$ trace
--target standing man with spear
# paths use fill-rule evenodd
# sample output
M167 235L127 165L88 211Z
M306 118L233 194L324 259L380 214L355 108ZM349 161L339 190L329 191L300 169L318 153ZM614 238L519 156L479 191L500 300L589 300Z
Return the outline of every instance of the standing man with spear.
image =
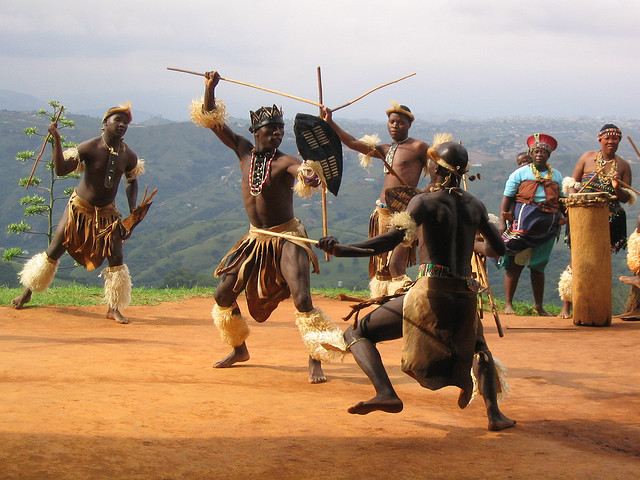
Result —
M244 289L250 314L258 322L265 321L281 301L291 296L296 310L295 319L309 354L309 383L321 383L326 381L320 361L330 361L337 353L325 349L322 344L330 345L342 351L345 347L341 329L334 325L326 313L313 305L310 289L310 264L314 273L319 273L318 258L308 245L305 228L294 215L293 206L294 182L298 191L320 185L319 177L298 159L285 154L278 149L283 139L284 129L283 112L275 106L262 108L250 113L251 125L248 130L254 135L254 143L233 131L226 123L225 107L221 100L215 98L215 89L221 79L217 71L205 72L205 92L203 101L194 101L191 107L191 118L196 124L209 129L238 156L242 179L241 191L245 209L250 222L249 232L235 244L223 259L214 274L223 278L214 292L215 303L211 314L223 340L234 349L225 358L214 364L214 368L223 368L249 360L250 356L246 345L249 329L246 319L242 316L236 300Z
M401 186L413 188L417 194L417 188L421 175L428 172L427 143L410 137L409 131L415 118L409 108L394 102L386 112L388 118L387 126L392 142L382 145L376 134L357 139L337 125L332 117L332 111L326 107L322 111L322 118L332 126L345 146L360 153L362 167L368 167L372 156L383 160L385 167L385 178L380 196L376 203L376 207L370 218L369 237L386 232L392 212L387 208L385 194L388 189ZM400 244L390 253L386 252L370 259L369 268L371 298L395 294L397 290L407 285L411 280L406 274L406 268L416 263L416 245L404 245Z
M128 269L123 259L123 243L132 230L123 221L115 206L115 199L122 175L126 177L126 189L129 211L133 213L136 206L138 187L137 175L144 173L144 163L123 140L125 134L132 119L130 104L109 109L103 117L102 122L104 133L63 152L56 121L49 126L48 131L53 140L53 164L55 172L59 177L75 172L85 172L72 194L47 250L31 258L24 266L19 275L25 291L11 301L13 308L20 309L29 302L34 291L41 292L47 289L54 277L58 266L58 259L67 251L71 257L90 271L100 267L106 258L109 266L100 273L105 278L104 293L109 308L106 316L124 324L130 321L119 311L128 305L131 299L131 280Z

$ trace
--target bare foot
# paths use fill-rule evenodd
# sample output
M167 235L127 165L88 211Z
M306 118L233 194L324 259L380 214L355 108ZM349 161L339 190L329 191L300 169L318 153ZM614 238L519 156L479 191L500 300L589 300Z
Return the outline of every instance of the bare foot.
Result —
M20 295L11 300L11 306L16 309L22 309L25 304L29 302L31 298L32 292L28 287Z
M536 313L540 316L553 316L550 312L546 311L543 307L538 307L540 308L535 308Z
M504 313L507 314L515 314L515 311L512 305L510 304L505 304Z
M226 357L220 361L216 362L213 366L215 368L226 368L236 363L249 361L250 356L248 350L244 341L241 346L234 347L233 351Z
M309 356L309 383L313 384L326 383L327 379L322 369L320 361L313 359Z
M498 411L491 414L487 412L489 418L488 429L491 431L498 431L515 426L516 421L508 418L498 410Z
M112 309L110 306L106 314L106 318L113 319L118 323L123 324L127 324L129 323L129 319L125 317L120 313L118 309Z
M382 397L378 395L370 400L365 402L359 402L353 406L347 409L348 413L355 414L364 415L377 410L383 411L389 413L400 413L403 409L403 402L396 396L388 397Z
M638 276L621 276L620 278L619 276L619 281L640 288L640 277Z

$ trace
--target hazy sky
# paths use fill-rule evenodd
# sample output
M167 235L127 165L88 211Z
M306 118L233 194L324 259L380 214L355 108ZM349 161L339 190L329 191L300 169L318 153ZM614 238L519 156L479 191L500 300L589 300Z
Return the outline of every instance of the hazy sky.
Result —
M318 97L316 67L321 66L325 105L338 106L381 84L414 72L416 76L385 88L336 113L336 118L382 118L391 99L409 105L419 118L428 119L436 115L466 115L485 118L510 115L577 116L601 116L609 119L640 118L640 2L636 0L493 0L308 0L253 1L249 0L117 1L71 0L52 2L37 0L0 0L0 88L61 101L69 111L99 110L130 99L135 110L150 112L174 120L187 119L187 105L203 91L203 78L165 70L169 66L202 72L217 69L223 77L256 84L312 100ZM234 116L247 117L249 109L273 103L284 106L287 118L298 112L317 113L314 106L222 81L217 92Z

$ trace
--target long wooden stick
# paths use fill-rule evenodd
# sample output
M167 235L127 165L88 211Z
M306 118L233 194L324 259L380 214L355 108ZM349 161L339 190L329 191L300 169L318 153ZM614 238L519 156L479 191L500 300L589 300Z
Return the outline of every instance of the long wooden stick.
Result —
M332 109L332 111L336 111L352 104L379 89L398 82L417 74L415 73L410 74L390 82L384 84L374 88L368 91L362 95L349 102L338 107Z
M25 186L27 190L33 177L38 163L52 134L48 133L43 143L42 148L36 159L35 159L33 167ZM57 124L64 109L64 106L61 106L59 111L54 122Z
M637 148L635 144L629 135L627 138L631 144L638 157L640 158L640 152Z
M636 193L636 195L640 195L640 191L637 190L632 187L623 181L619 179L616 179L622 186Z
M228 78L220 77L220 81L221 80L265 91L290 98L296 100L311 104L321 108L325 106L320 103L309 100L303 98L264 87ZM206 74L198 72L175 68L171 67L167 67L167 70L175 71L195 75L202 76Z
M322 185L321 193L322 195L322 213L323 235L326 236L328 235L328 228L327 205L327 189L326 185ZM321 68L319 65L317 68L318 92L319 103L323 105L323 93L321 72ZM325 252L325 259L328 263L330 260L330 256L328 252ZM320 114L322 114L322 109L320 106Z

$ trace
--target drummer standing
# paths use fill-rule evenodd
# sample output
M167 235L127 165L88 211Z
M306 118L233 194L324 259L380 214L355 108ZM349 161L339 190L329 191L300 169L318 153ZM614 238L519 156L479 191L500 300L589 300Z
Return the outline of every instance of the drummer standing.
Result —
M621 203L627 203L632 204L635 200L635 194L629 189L624 187L619 180L630 186L632 182L632 175L629 163L616 154L622 135L621 130L613 124L605 124L598 133L597 139L601 146L600 150L588 151L581 156L575 166L572 177L563 183L563 188L569 193L576 193L605 192L611 196L609 203L609 224L611 251L616 253L627 246L626 214ZM572 297L571 265L561 275L559 286L560 295L563 302L562 310L558 316L562 318L571 317ZM570 236L568 228L565 242L570 246Z

